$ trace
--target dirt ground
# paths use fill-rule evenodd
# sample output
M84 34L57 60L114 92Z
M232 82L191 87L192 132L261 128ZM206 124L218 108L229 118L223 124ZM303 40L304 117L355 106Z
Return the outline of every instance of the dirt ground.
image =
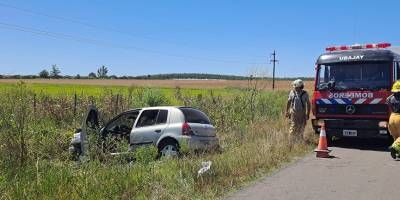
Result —
M96 80L88 79L0 79L0 83L15 83L19 81L23 81L27 83L33 83L56 84L75 84L88 85L127 86L140 86L155 87L174 88L178 86L182 88L245 88L249 86L249 81L245 80L126 80L116 79L112 80L108 79L104 80L94 79ZM283 80L285 81L280 80L275 82L275 88L278 90L287 90L291 89L291 81ZM272 81L258 81L258 88L263 88L266 90L272 90ZM306 90L313 91L313 81L305 81L305 86Z

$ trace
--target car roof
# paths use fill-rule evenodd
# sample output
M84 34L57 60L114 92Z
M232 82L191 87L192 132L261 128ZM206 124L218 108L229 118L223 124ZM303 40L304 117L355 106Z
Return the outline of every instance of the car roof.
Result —
M172 109L187 108L191 108L193 107L181 106L157 106L153 107L145 107L141 108L131 109L124 111L125 112L135 111L146 110L161 109ZM195 109L194 107L193 109Z
M176 106L158 106L154 107L146 107L142 108L142 110L157 109L170 109L179 108Z

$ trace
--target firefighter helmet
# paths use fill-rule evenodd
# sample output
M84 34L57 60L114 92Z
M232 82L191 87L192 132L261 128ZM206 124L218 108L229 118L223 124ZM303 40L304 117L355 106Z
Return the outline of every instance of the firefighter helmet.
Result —
M292 82L292 86L295 88L302 87L304 87L304 84L302 80L300 79L298 79ZM400 91L400 86L399 89Z
M396 93L396 92L400 92L400 81L397 81L393 84L391 92Z

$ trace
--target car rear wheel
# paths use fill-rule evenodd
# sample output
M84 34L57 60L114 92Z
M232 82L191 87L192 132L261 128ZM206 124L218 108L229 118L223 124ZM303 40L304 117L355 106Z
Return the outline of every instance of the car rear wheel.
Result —
M166 142L160 146L159 151L159 156L162 157L175 157L179 156L179 151L178 144L176 142L172 141L168 141Z

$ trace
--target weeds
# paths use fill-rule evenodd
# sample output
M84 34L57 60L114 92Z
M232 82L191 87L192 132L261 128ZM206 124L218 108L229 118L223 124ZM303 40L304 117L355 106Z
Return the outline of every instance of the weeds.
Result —
M297 156L303 155L312 148L306 143L300 142L290 144L286 128L286 123L282 116L282 111L287 94L281 92L271 93L244 90L234 95L224 95L212 90L199 93L193 93L177 88L167 93L157 89L134 87L126 88L119 91L105 89L100 95L94 96L77 92L73 95L49 95L44 92L35 92L24 84L18 84L11 89L0 91L0 162L0 199L207 199L216 199L249 181L268 173ZM217 129L222 148L221 153L199 154L184 153L182 158L155 160L158 151L154 146L137 148L134 156L136 161L128 164L131 155L122 155L117 159L104 152L104 148L124 150L128 148L127 143L107 139L104 143L100 144L99 136L93 133L89 135L90 143L89 147L90 161L77 164L68 159L67 149L73 132L86 112L87 105L95 103L102 115L102 121L106 121L122 110L136 107L178 104L196 107L204 111L212 120ZM213 164L209 172L197 178L197 171L201 165L201 161L211 160ZM183 145L182 150L187 151ZM315 139L310 137L311 142Z

